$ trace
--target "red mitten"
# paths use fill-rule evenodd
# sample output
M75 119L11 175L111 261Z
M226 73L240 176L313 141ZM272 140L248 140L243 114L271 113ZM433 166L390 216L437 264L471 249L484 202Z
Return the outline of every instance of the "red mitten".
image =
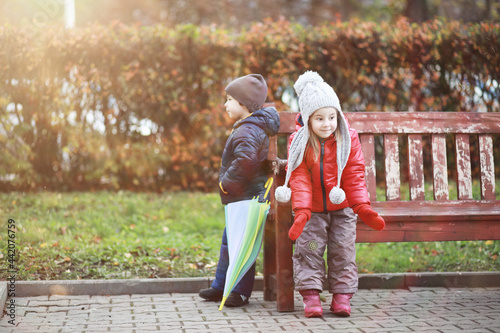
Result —
M293 222L293 224L289 231L289 238L292 240L296 240L301 234L304 228L306 223L311 217L311 211L308 209L300 209L295 212L294 224Z
M353 206L353 211L360 217L362 221L370 227L376 230L381 230L385 227L385 223L384 219L367 204L358 204Z

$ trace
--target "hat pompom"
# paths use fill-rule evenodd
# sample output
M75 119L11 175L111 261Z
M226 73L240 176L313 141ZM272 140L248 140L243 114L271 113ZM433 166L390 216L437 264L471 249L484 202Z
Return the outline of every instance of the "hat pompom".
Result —
M345 192L340 188L338 187L333 187L329 194L330 201L334 204L341 204L346 198Z
M303 93L302 92L308 83L317 82L324 82L323 78L316 72L312 71L306 71L304 74L300 75L294 85L294 88L297 93L298 97L299 96Z
M276 200L280 202L285 203L289 201L291 197L291 189L286 186L280 186L276 188L275 192L275 196Z

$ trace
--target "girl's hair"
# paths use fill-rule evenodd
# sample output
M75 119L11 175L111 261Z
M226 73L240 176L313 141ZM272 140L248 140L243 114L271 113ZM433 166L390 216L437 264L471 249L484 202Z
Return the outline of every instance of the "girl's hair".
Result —
M310 146L312 149L314 160L317 161L320 156L320 146L319 142L320 140L318 136L313 132L311 125L311 118L313 117L310 117L308 122L309 132L309 138L306 150L306 152ZM337 145L342 144L342 137L340 133L339 126L339 119L341 116L340 111L339 113L337 109L337 127L334 133L335 137L336 137Z

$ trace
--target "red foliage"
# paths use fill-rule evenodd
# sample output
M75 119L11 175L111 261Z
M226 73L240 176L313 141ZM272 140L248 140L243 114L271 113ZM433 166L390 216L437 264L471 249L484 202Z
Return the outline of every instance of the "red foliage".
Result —
M247 30L231 31L216 27L179 26L172 30L162 26L146 27L116 25L67 30L57 28L41 30L36 34L23 33L11 27L0 27L0 77L0 142L5 148L0 163L0 190L52 189L57 190L122 189L163 191L168 190L216 190L221 153L232 124L223 112L224 86L235 77L254 72L260 73L269 81L269 99L280 111L288 108L282 101L283 93L290 92L295 79L307 69L316 70L336 89L345 110L409 110L498 111L500 94L500 25L492 23L468 24L436 20L417 26L401 19L394 28L383 23L338 22L307 28L285 20L252 24Z

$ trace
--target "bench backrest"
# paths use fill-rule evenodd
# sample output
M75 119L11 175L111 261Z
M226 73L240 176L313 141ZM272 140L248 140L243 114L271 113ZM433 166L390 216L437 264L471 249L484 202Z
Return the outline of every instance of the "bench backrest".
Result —
M385 179L385 196L387 201L402 201L401 186L400 136L406 142L407 152L405 164L408 171L409 201L425 200L424 169L424 153L423 136L430 136L431 147L433 199L437 201L449 200L448 168L446 135L454 134L454 152L448 152L453 154L456 161L457 200L473 200L470 135L477 135L479 146L480 186L481 200L495 200L495 175L493 135L500 134L500 113L440 112L344 112L351 126L358 131L366 164L366 181L371 202L377 201L376 190L375 141L378 136L383 140ZM281 124L279 134L288 136L295 131L295 119L298 112L279 112ZM276 167L282 166L287 162L277 157L287 155L277 149L286 149L285 145L278 146L278 139L274 136L270 143L269 159L274 162Z

